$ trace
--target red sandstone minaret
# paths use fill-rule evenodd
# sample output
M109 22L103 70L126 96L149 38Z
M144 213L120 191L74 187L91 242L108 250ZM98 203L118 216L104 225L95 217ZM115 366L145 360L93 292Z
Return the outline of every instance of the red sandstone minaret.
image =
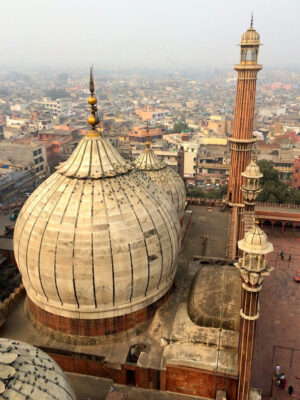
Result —
M232 208L232 212L228 251L228 258L236 258L237 254L237 242L242 238L244 233L243 224L243 216L244 208L242 192L241 188L242 184L242 173L250 162L252 146L255 141L253 134L253 128L255 101L257 72L263 67L257 61L260 43L260 37L253 27L253 17L250 28L244 33L240 44L241 48L241 52L240 63L234 67L238 74L235 110L233 130L233 134L230 139L231 145L231 159L228 190L228 203Z

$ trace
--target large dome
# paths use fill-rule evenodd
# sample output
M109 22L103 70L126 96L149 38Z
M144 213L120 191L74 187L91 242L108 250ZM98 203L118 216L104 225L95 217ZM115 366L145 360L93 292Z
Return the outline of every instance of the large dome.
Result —
M150 178L154 182L161 188L166 192L174 206L178 214L179 218L183 218L185 204L186 200L186 195L185 186L183 181L179 175L170 167L163 163L159 161L157 157L151 148L148 142L146 148L134 162L134 166L139 170L144 171Z
M37 305L47 311L67 317L82 318L103 318L117 316L135 311L152 303L164 294L172 284L176 270L180 234L176 212L165 195L149 178L126 162L106 139L99 137L85 137L65 164L38 187L28 199L21 210L15 227L14 244L15 255L28 296Z
M91 130L79 144L69 159L58 167L57 171L39 186L28 199L22 208L15 226L14 243L15 255L29 299L42 310L62 317L89 320L118 317L135 312L150 305L163 296L172 286L176 271L180 239L180 228L176 212L166 195L143 173L136 170L122 158L115 148L95 130Z
M8 400L22 399L39 400L51 400L55 399L64 400L75 400L76 398L72 388L69 382L60 367L45 353L39 349L25 343L8 339L0 338L0 398Z

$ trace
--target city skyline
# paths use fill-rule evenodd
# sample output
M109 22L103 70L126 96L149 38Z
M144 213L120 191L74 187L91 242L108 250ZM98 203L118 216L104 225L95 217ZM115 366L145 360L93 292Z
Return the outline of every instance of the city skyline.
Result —
M181 70L229 67L239 61L239 51L236 45L240 42L241 33L250 26L251 13L254 13L254 28L261 34L261 41L265 45L259 55L259 61L266 66L299 66L300 56L294 50L294 43L300 35L300 28L297 23L300 7L296 0L290 0L288 6L282 0L270 1L252 1L248 4L233 0L225 2L218 0L212 3L193 0L184 1L178 0L160 2L156 0L150 3L144 1L130 0L123 2L115 0L108 3L103 1L90 1L87 6L82 0L45 1L42 8L36 0L29 0L25 2L3 2L0 30L5 40L0 43L0 50L5 56L2 60L1 67L36 68L80 68L93 63L98 68L127 68Z

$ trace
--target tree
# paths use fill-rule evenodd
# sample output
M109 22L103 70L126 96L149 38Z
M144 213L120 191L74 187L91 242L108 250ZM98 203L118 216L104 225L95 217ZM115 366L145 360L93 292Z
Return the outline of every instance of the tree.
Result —
M173 127L173 132L176 133L180 133L185 130L189 130L189 128L187 124L183 122L176 122Z
M300 191L293 189L289 188L284 182L280 181L279 173L274 167L272 161L265 160L261 160L257 162L257 163L263 176L260 181L261 186L262 190L257 199L258 201L263 202L277 203L296 204L300 204Z

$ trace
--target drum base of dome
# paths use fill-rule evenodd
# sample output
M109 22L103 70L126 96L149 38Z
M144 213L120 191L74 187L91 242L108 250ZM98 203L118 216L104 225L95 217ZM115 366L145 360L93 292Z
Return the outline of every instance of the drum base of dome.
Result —
M91 340L94 338L126 331L135 327L139 324L154 316L157 309L165 303L172 291L174 284L162 297L152 304L135 312L117 317L98 319L81 319L69 318L56 315L44 310L31 301L27 295L26 308L27 314L35 326L43 332L51 334L57 338L59 334L64 336L63 340L72 343L80 342L80 344L94 344L94 342L98 340Z

